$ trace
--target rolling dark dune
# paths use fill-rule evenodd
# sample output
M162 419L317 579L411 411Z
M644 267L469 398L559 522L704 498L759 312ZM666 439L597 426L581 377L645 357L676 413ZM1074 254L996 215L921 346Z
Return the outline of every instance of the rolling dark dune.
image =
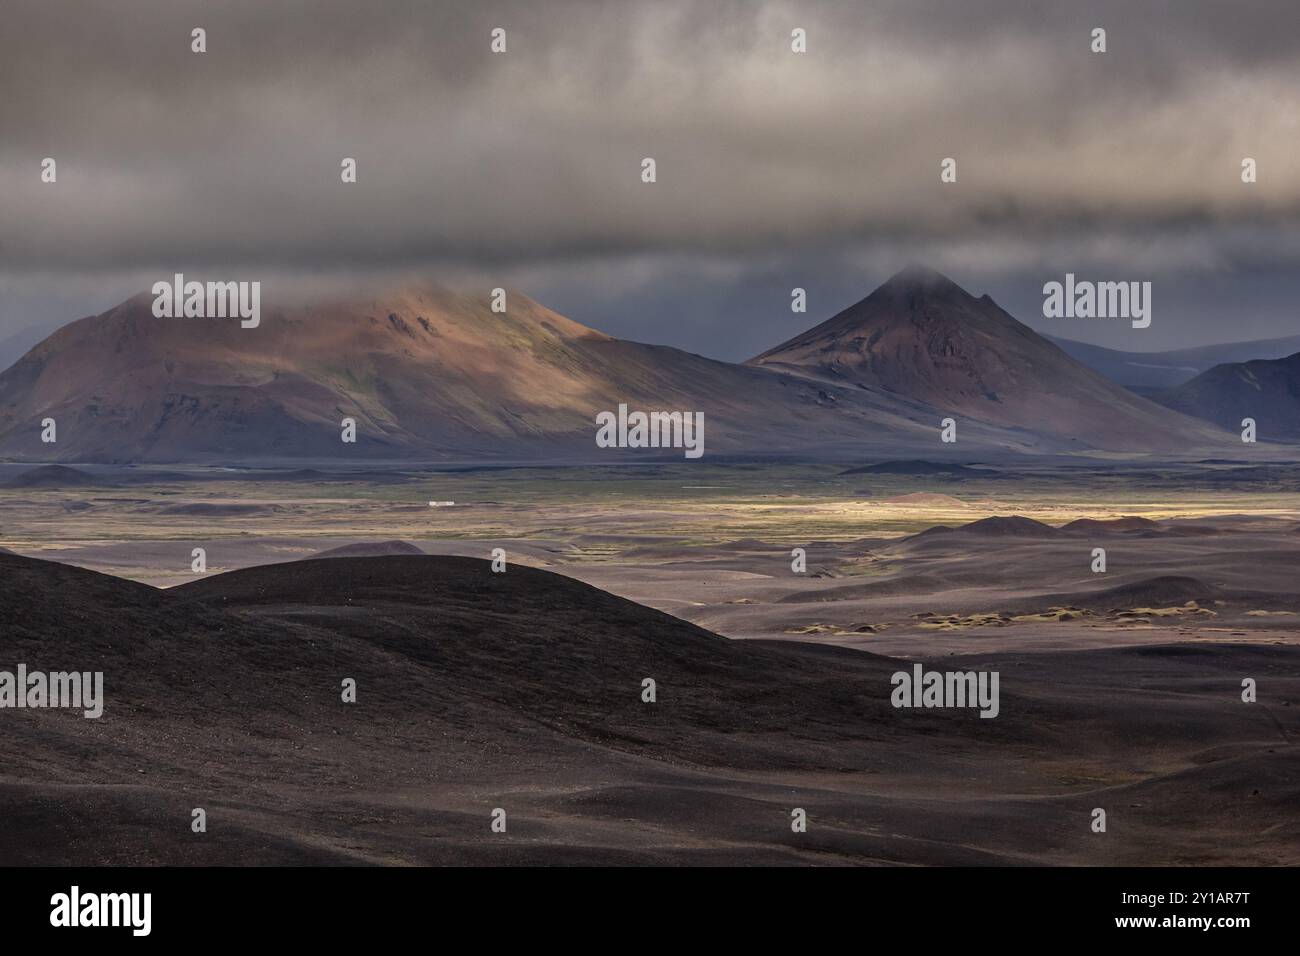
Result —
M12 863L784 863L919 863L1168 862L1189 855L1229 863L1297 861L1296 709L1276 704L1300 691L1295 648L1200 646L1194 658L1135 654L999 655L978 665L1002 671L1001 714L985 721L972 710L894 710L889 675L909 664L855 650L792 642L734 641L556 574L520 566L495 575L485 560L426 556L342 557L244 569L165 591L68 566L0 554L5 660L43 669L103 670L106 705L98 721L54 710L0 710L0 811L23 826L5 828L0 853ZM1088 829L1088 811L1098 803L1115 807L1125 840L1100 842ZM1240 705L1235 688L1245 667L1269 687L1269 708ZM510 814L507 834L492 834L488 816L498 806ZM809 811L809 833L790 832L790 809ZM1168 814L1147 793L1173 794L1186 807ZM346 676L357 680L357 702L343 704L339 687ZM189 831L193 807L207 810L208 833ZM657 703L640 701L645 677L657 681ZM1194 794L1211 787L1215 798L1202 812ZM943 667L976 666L946 657Z
M1106 519L1096 519L1080 518L1062 525L1060 531L1093 534L1145 532L1160 532L1163 528L1158 522L1139 516L1125 516L1120 518Z
M954 535L961 536L1008 538L1045 538L1059 536L1060 530L1044 523L1021 515L985 517L956 527L942 526L934 526L905 539L903 543L924 540L938 536Z
M790 761L837 766L841 758L827 751L817 758L818 745L841 740L863 721L878 724L887 708L889 662L871 655L849 658L857 680L877 683L878 694L844 696L822 683L821 667L791 659L782 648L748 648L681 621L550 572L519 566L494 575L489 562L470 558L387 556L287 563L235 571L170 590L167 597L185 608L234 609L241 617L291 622L324 616L329 608L345 608L330 630L385 653L395 653L435 681L439 700L477 694L486 702L508 694L510 715L497 715L505 725L524 717L563 724L570 735L618 747L621 740L635 740L646 752L663 754L670 740L676 758L754 767ZM807 755L775 757L757 738L760 733L777 733L794 726L810 745ZM658 681L662 706L641 703L641 681L648 676Z
M424 551L417 546L399 539L371 542L360 542L323 550L311 555L310 559L321 559L347 557L371 557L397 555L423 555Z
M85 487L103 487L107 482L79 469L61 465L44 465L33 468L18 475L3 484L7 488L62 488Z
M843 651L855 690L825 676L820 663L798 648L762 648L735 642L559 575L520 566L494 575L488 562L470 558L401 556L312 560L244 569L165 591L68 566L14 556L4 558L4 609L18 621L6 642L10 653L29 662L104 671L111 692L107 714L88 728L116 726L127 714L238 710L303 727L353 725L353 714L393 727L436 717L529 746L533 739L518 728L541 723L571 739L706 765L838 767L845 757L833 748L871 726L875 734L888 729L888 660ZM807 745L784 752L771 749L763 738L789 729ZM339 681L350 676L358 680L361 703L350 709L339 704ZM650 706L639 700L643 677L658 681L660 704Z

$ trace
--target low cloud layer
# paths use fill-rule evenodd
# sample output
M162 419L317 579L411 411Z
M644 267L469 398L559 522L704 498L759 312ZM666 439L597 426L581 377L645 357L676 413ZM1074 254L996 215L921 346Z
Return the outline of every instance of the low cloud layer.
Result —
M1293 270L1300 258L1300 42L1291 1L1054 4L1007 2L596 2L590 0L502 3L136 0L128 5L9 0L0 50L0 270L8 277L129 274L166 269L307 272L467 269L560 277L609 266L624 276L686 260L691 270L744 273L771 259L878 263L915 258L974 276L1027 276L1037 270L1119 266L1151 273ZM1239 165L1246 155L1258 160L1259 182L1243 185ZM1107 29L1108 53L1089 51L1091 28ZM957 159L958 182L939 182L941 158ZM358 160L358 183L340 183L342 158ZM57 159L58 184L40 182L40 161ZM208 53L190 52L190 30L206 28ZM507 30L507 53L489 52L492 28ZM658 183L641 183L641 159L657 160ZM807 54L790 52L793 28L807 30Z

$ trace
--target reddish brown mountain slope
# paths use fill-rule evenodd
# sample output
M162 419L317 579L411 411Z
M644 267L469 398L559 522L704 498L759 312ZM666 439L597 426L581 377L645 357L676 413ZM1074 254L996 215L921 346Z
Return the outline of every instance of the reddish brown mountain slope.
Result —
M1223 434L1135 395L1079 363L1001 309L988 295L977 299L940 273L914 266L900 272L866 298L818 326L750 360L750 365L792 372L830 383L864 385L923 402L953 417L1067 437L1075 446L1137 451L1172 450L1225 439Z
M0 454L25 458L110 461L314 457L323 458L609 457L622 453L595 447L595 415L625 402L631 409L705 412L705 453L727 451L757 454L837 445L852 449L879 442L926 447L935 433L931 411L882 393L819 385L791 376L706 359L673 349L614 340L512 292L507 315L492 312L487 301L428 286L356 301L264 306L259 327L242 329L237 319L154 318L148 294L59 330L0 376ZM359 441L353 446L340 442L340 420L355 417ZM47 416L57 420L58 443L41 444L40 421ZM983 437L992 445L1016 444L1018 440L989 429Z

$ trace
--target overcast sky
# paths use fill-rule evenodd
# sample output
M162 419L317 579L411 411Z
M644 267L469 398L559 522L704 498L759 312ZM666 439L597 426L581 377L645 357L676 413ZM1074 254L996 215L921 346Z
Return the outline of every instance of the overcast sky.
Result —
M177 270L196 278L261 279L264 299L307 278L426 275L514 285L560 312L610 333L732 359L746 358L831 315L913 260L936 267L1045 332L1122 348L1149 350L1300 333L1300 45L1295 0L1007 2L989 0L832 2L523 0L513 3L367 0L125 0L113 3L5 0L0 45L0 333L101 311ZM1120 322L1041 318L1041 285L1070 271L1082 278L1153 282L1153 325L1142 331ZM791 287L809 290L808 315L790 314ZM358 183L340 182L341 158L357 159ZM957 183L939 182L942 158L957 159ZM1258 160L1258 183L1241 183L1241 160ZM1092 28L1107 29L1107 53L1090 52ZM207 53L191 53L192 28L207 29ZM40 182L43 158L56 158L58 183ZM507 53L490 52L492 28L506 29ZM790 51L793 28L807 30L807 54ZM641 182L642 158L656 159L658 182Z

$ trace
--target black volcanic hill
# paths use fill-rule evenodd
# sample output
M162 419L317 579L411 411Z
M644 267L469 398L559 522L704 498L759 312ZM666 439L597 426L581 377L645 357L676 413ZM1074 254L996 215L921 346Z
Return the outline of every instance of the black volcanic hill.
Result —
M5 482L3 486L17 488L61 488L102 486L105 482L80 469L59 465L43 465L26 471Z
M751 365L793 372L829 383L848 383L874 388L922 402L949 416L1066 437L1077 446L1140 451L1185 449L1188 445L1222 442L1225 437L1188 418L1173 414L1112 382L1077 361L1004 311L987 295L978 299L938 272L913 265L901 271L868 296L827 321L750 360Z
M1061 526L1060 531L1087 534L1099 533L1161 532L1163 526L1154 520L1138 516L1126 516L1112 519L1101 519L1081 518L1073 520Z
M400 539L393 539L384 541L355 543L322 550L309 556L308 560L348 557L365 557L403 555L424 555L424 551L415 545Z
M1262 725L1252 709L1219 704L1219 689L1151 696L1141 689L1178 677L1232 689L1243 669L1283 688L1295 668L1284 648L1196 649L1199 659L1053 654L1038 663L1004 658L999 719L982 721L974 710L899 710L889 704L897 662L858 651L809 644L734 641L550 572L516 566L496 575L482 559L403 556L315 560L240 570L165 591L64 565L0 553L0 614L5 618L3 669L103 671L105 707L97 721L65 709L1 709L0 858L10 865L137 865L795 863L1015 864L1029 862L1065 819L1085 819L1091 793L1060 793L1060 748L1093 765L1121 759L1140 767L1146 754L1224 749L1263 752L1292 721L1285 711ZM1249 835L1281 825L1296 790L1283 747L1261 774L1243 774L1237 759L1174 815L1193 834L1259 806L1229 837L1236 855ZM1015 779L1004 797L970 799L970 767L986 767L980 788L1006 775ZM1172 854L1163 828L1135 848L1125 862ZM1127 793L1134 802L1163 806L1160 774ZM1065 858L1100 863L1085 826ZM792 806L810 808L808 838L790 831ZM490 813L508 808L509 834L489 830ZM1131 698L1095 697L1110 686L1138 688ZM207 833L191 831L192 810L207 812ZM344 678L356 680L356 702L340 700ZM647 676L657 681L657 702L640 699ZM958 797L935 800L950 785Z
M1259 440L1300 440L1300 352L1284 358L1273 360L1258 360L1218 365L1176 388L1152 394L1153 399L1177 411L1204 419L1229 430L1240 431L1242 419L1250 417L1256 420Z
M138 756L161 774L187 763L191 749L217 745L239 725L347 734L359 748L399 730L436 752L442 727L478 727L482 733L514 737L521 727L543 725L563 738L687 761L703 759L733 763L837 762L830 744L855 733L853 725L889 723L888 660L856 652L840 652L843 678L828 681L823 652L727 640L686 622L550 572L517 565L497 575L487 560L436 556L334 557L248 568L163 590L78 568L14 555L0 555L0 612L6 620L6 657L39 668L105 671L108 701L102 721L67 721L57 712L31 715L45 731L126 742L124 735L144 735L159 751ZM797 757L768 754L758 735L783 733L796 726L809 747ZM29 764L37 749L23 750L21 729L5 735L6 769ZM355 678L364 706L351 711L339 704L340 680ZM641 681L648 676L659 682L659 708L641 704ZM880 683L868 701L846 691L851 682ZM355 774L392 772L359 755ZM75 761L53 775L76 779ZM122 780L130 780L135 760L123 764Z
M0 756L8 783L0 782L0 853L8 863L168 862L217 864L510 861L555 863L635 858L654 849L606 851L599 832L540 833L522 826L522 842L486 844L488 811L502 803L515 812L538 782L590 781L572 790L576 798L638 773L698 775L705 767L819 773L866 767L886 740L905 748L914 734L997 742L1005 727L982 727L974 712L901 714L888 704L893 661L856 651L724 639L690 624L553 573L519 566L495 575L486 560L451 557L334 558L244 569L166 591L69 566L0 553L0 614L6 620L3 669L104 672L104 716L91 721L70 710L1 710ZM479 790L456 812L422 809L420 794L438 791L445 806L474 781ZM208 808L210 833L197 840L188 828L193 806ZM651 800L647 812L692 812L680 794L672 801ZM356 703L341 701L343 679L356 680ZM657 702L641 701L646 677L657 681ZM573 807L585 828L601 810Z
M942 525L932 527L902 540L906 542L932 538L939 535L1006 538L1023 538L1032 539L1056 537L1061 533L1059 529L1022 515L1010 515L1008 516L992 516L980 519L955 527Z

